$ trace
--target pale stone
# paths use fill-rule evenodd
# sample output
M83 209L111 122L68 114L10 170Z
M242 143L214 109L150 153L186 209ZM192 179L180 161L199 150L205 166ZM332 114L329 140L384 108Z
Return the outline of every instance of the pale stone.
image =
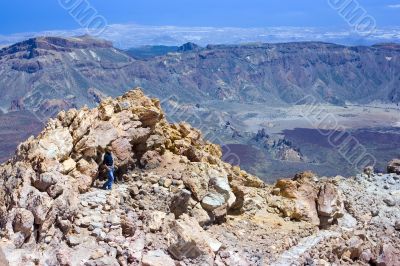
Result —
M76 168L76 163L73 159L69 158L62 163L63 167L63 174L67 174Z
M206 210L211 211L225 204L226 200L224 196L218 193L214 192L209 192L203 199L201 203L202 207Z
M151 232L155 232L160 231L163 224L164 220L166 216L166 213L158 211L155 211L150 214L148 219L147 224L148 227Z
M51 159L64 159L69 155L72 150L73 146L73 140L71 134L67 128L59 128L47 132L39 141L36 148L35 152L41 155L46 158Z
M142 265L145 266L174 266L176 265L174 261L170 256L166 254L161 250L153 250L155 251L150 251L143 255L142 261Z
M170 245L168 250L176 259L181 260L184 258L196 258L201 255L205 255L212 258L214 257L216 252L221 248L222 244L217 240L208 235L199 225L197 221L193 218L191 218L187 215L183 214L180 219L177 220L172 223L168 241L169 241Z

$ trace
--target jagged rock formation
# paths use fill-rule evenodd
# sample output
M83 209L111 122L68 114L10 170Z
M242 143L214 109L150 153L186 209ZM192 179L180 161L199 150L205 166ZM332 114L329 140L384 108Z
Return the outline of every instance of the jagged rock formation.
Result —
M274 135L267 135L265 128L259 130L251 140L251 144L253 142L265 149L272 155L272 158L280 160L287 161L297 162L306 161L300 150L293 145L292 142L284 138L284 136Z
M399 235L399 214L398 209L400 184L398 175L373 175L348 179L319 179L311 173L298 174L291 180L279 180L275 186L265 185L260 179L222 161L220 147L204 140L199 131L186 124L168 124L157 99L149 99L139 90L133 90L115 99L105 98L97 108L73 109L59 113L36 138L31 138L20 144L14 157L0 167L0 259L11 265L252 265L320 263L353 264L379 263L386 265L398 265ZM115 158L119 182L112 191L100 190L103 177L101 164L103 152L107 147L111 148ZM366 192L372 197L364 198Z
M55 251L49 247L64 238L70 246L75 246L78 231L74 229L73 224L85 228L94 224L89 222L96 214L90 215L90 211L84 212L87 219L79 217L79 206L99 206L98 198L105 200L104 194L96 195L90 203L78 194L96 193L91 187L101 172L101 163L104 150L107 146L111 147L115 156L117 171L117 175L129 181L133 179L131 172L140 169L151 169L164 175L161 182L160 175L152 175L150 183L158 184L177 192L185 187L189 188L189 196L184 200L198 203L199 215L205 216L206 222L211 223L231 209L240 209L241 185L262 186L261 181L221 161L221 151L219 147L203 140L200 132L186 124L170 125L165 120L158 101L145 97L141 91L136 90L114 100L110 98L103 101L98 108L77 110L73 109L58 114L57 118L50 121L45 129L36 139L30 138L19 146L13 159L1 167L2 180L1 211L1 221L4 236L10 239L16 248L36 243L49 245L46 259L58 259L48 254ZM155 216L149 212L151 219L149 227L154 231L158 231L166 216L169 206L168 201L161 208L164 212ZM136 184L131 192L133 196L143 196L144 186ZM105 210L115 210L117 204L113 200ZM151 201L140 201L141 206L146 203L146 208L152 205ZM188 228L192 228L193 218L187 220ZM231 182L239 196L235 196L228 178ZM150 190L161 190L155 186L148 186ZM174 193L166 193L166 201ZM129 230L120 226L115 230ZM94 225L93 231L99 227ZM181 247L176 247L177 253ZM111 215L117 215L114 211Z

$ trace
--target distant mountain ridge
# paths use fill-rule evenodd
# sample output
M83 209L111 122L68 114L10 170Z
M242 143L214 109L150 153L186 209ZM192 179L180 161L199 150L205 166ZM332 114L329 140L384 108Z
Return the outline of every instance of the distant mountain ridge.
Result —
M162 98L174 94L183 101L194 102L205 100L217 100L243 102L263 102L271 104L293 103L307 95L312 95L323 101L339 104L346 101L367 102L377 100L389 102L400 102L399 59L400 49L398 44L382 44L369 47L365 46L351 47L327 43L309 42L273 44L221 45L209 45L205 48L200 48L194 44L188 44L179 48L177 52L141 60L134 59L125 52L112 47L110 42L94 39L88 36L72 38L50 37L35 38L4 48L0 50L0 89L3 93L0 97L0 105L4 111L19 102L19 106L30 109L35 103L35 95L40 94L42 99L66 99L73 105L80 106L89 102L93 98L88 92L92 87L105 94L114 96L122 93L121 88L128 89L135 86L142 86L150 94Z
M100 48L112 48L112 43L108 41L99 39L92 38L89 36L82 36L78 38L69 37L71 38L51 37L41 37L29 39L25 41L6 47L0 51L0 56L2 56L10 53L14 53L20 51L36 49L40 49L55 50L59 51L63 48L75 49Z
M5 48L0 50L0 68L1 74L0 89L3 93L0 99L0 106L5 110L14 110L14 106L18 106L23 109L38 109L49 100L62 100L68 102L70 107L90 103L91 95L88 95L92 87L101 87L104 93L113 93L115 89L115 80L110 77L112 73L105 73L120 68L134 60L130 56L112 47L111 42L94 39L88 36L76 38L44 37L31 39Z

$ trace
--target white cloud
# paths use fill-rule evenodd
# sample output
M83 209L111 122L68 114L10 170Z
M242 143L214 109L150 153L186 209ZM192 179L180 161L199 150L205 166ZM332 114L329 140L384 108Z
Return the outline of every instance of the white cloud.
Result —
M358 34L349 30L333 30L321 28L303 27L277 27L255 28L215 27L187 27L165 26L150 26L127 24L113 24L108 26L106 30L98 37L112 41L117 48L127 48L144 45L154 45L158 44L171 45L181 45L186 42L194 42L200 45L204 46L208 44L234 44L256 42L272 43L281 42L306 41L319 41L350 45L367 45L382 42L398 42L400 34L400 27L384 28L377 29L374 33L366 37ZM0 35L0 47L30 38L38 36L74 36L86 34L86 29L77 29L66 31L56 31L21 33L9 35Z
M395 9L400 8L400 4L390 4L392 5L388 5L387 7Z

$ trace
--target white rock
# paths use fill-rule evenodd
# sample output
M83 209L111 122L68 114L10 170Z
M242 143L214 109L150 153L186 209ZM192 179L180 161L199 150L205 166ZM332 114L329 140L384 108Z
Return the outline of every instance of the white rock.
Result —
M150 251L143 255L142 261L142 265L145 266L175 266L175 262L174 261L170 256L166 254L161 250L153 250L155 251Z
M113 214L108 217L108 222L109 222L113 225L119 225L120 223L120 218L115 214Z
M69 155L72 150L73 146L73 140L68 128L59 128L46 132L46 136L39 140L39 141L34 152L41 155L46 158L53 159L61 159L65 158Z
M225 204L226 202L225 196L216 192L210 192L206 194L201 203L202 206L205 210L212 211L217 208Z
M338 221L338 225L342 228L348 230L354 229L357 225L357 221L354 217L347 213L344 213L343 217L339 218Z
M160 230L163 224L164 220L166 216L166 213L158 211L153 211L149 216L149 220L148 218L147 225L148 227L151 232L156 232Z
M193 218L189 217L187 214L183 214L178 220L173 221L171 227L171 231L168 235L168 241L170 244L168 250L176 259L181 260L184 258L196 258L202 255L204 255L210 258L214 257L216 252L221 248L222 244L217 240L213 238L199 226L198 222Z
M68 244L73 247L74 246L76 246L80 244L81 243L81 239L77 236L71 235L67 237Z

